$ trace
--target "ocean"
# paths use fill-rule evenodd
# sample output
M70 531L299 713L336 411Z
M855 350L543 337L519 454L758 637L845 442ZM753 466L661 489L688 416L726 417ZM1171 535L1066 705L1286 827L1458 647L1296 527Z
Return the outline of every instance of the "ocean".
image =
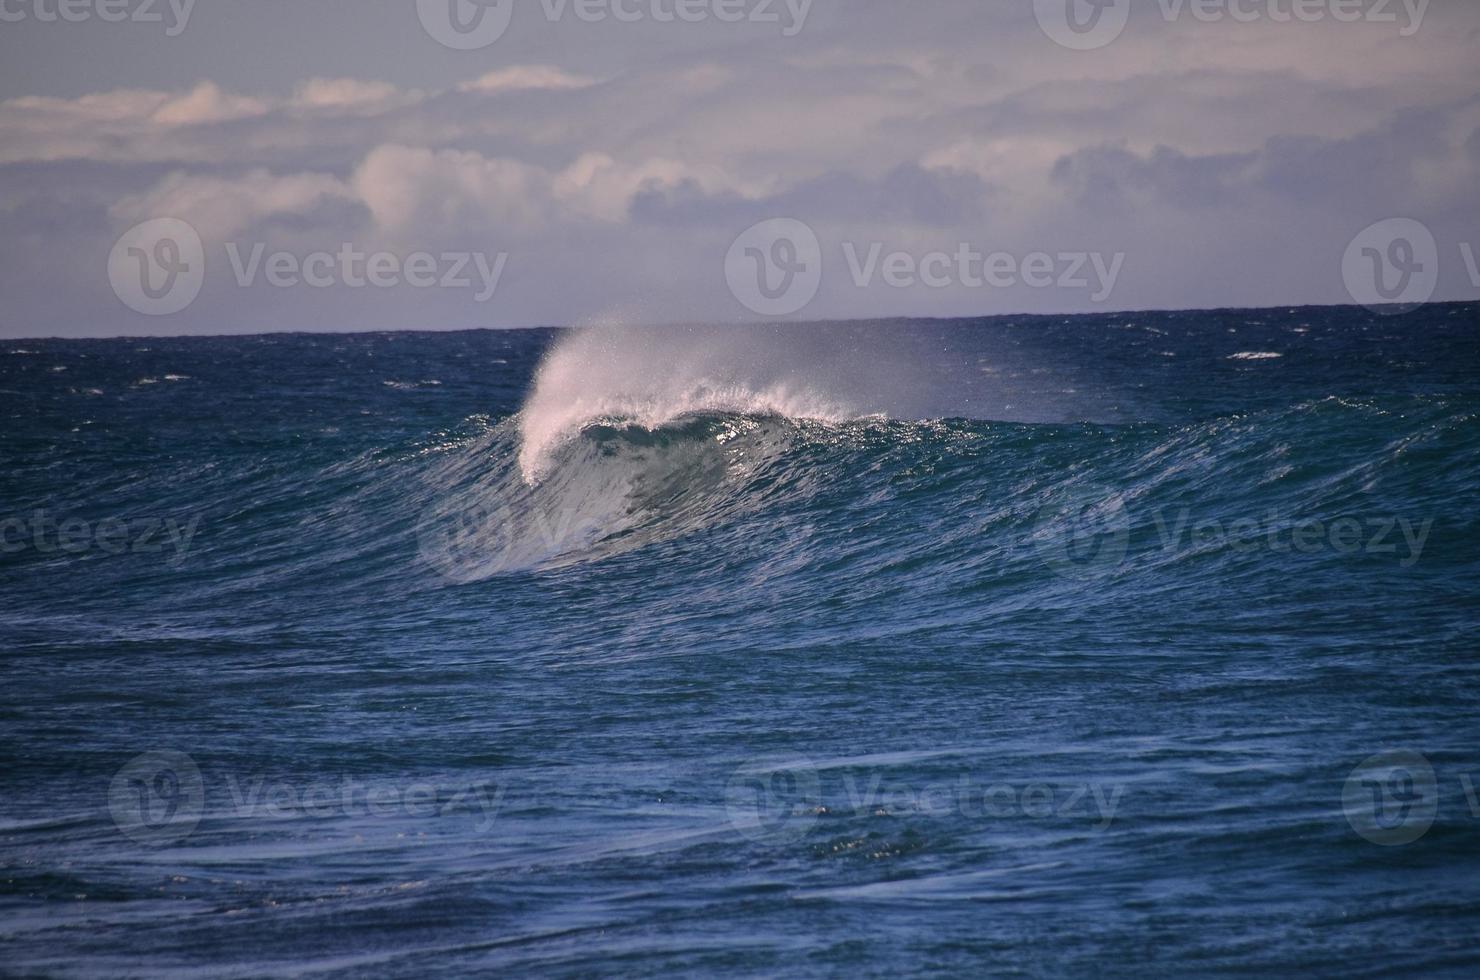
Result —
M0 971L10 976L839 975L1473 975L1480 970L1480 342L1480 305L1409 311L1325 308L771 325L0 342L0 629L5 691L0 704Z

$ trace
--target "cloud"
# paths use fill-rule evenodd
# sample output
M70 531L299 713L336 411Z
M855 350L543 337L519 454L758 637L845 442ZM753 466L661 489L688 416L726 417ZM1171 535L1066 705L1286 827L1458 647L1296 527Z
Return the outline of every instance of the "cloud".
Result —
M1248 183L1257 154L1220 154L1193 156L1167 146L1158 146L1142 157L1120 145L1104 145L1084 148L1059 159L1054 165L1051 176L1087 208L1102 211L1123 211L1139 207L1154 199L1181 208L1203 208L1225 206L1236 201Z
M1100 212L1133 209L1157 203L1185 210L1237 206L1269 208L1273 214L1290 209L1359 210L1378 200L1395 209L1430 209L1460 203L1464 187L1480 183L1480 170L1466 148L1451 137L1456 106L1405 111L1366 130L1337 140L1308 135L1274 135L1246 153L1192 154L1161 144L1146 153L1136 153L1120 143L1086 147L1061 157L1053 166L1052 178L1086 209Z
M1480 118L1472 46L1480 5L1434 1L1420 35L1405 39L1371 25L1168 22L1138 13L1121 39L1098 52L1060 50L1039 31L1030 5L939 0L928 15L897 2L818 6L798 37L707 25L526 23L482 60L388 33L383 47L336 44L321 57L249 59L221 50L221 74L195 83L212 60L179 38L165 71L120 59L115 88L17 93L0 104L0 285L14 321L36 330L114 329L119 313L97 264L128 224L166 214L191 220L209 243L263 240L274 248L491 248L511 251L505 289L495 302L469 310L439 293L405 301L328 290L246 295L206 291L186 315L148 330L250 329L292 314L322 325L404 327L408 311L444 326L568 322L622 310L653 319L747 316L726 290L722 262L735 235L766 217L807 221L833 256L842 241L951 252L958 243L1016 252L1094 249L1127 254L1115 307L1342 300L1339 258L1352 233L1394 213L1425 219L1450 250L1480 219ZM1059 292L857 291L827 281L807 316L1077 309L1082 300Z
M351 183L382 229L397 235L417 228L431 234L496 229L503 233L532 231L553 221L619 223L625 220L639 192L656 193L666 188L693 187L706 192L740 192L742 187L718 168L695 168L674 160L656 158L625 164L603 153L586 153L562 169L552 170L508 158L488 157L474 152L387 145L374 149L355 172Z
M330 109L359 108L368 106L381 107L403 101L414 101L419 93L403 94L393 85L387 83L346 78L311 78L296 87L292 103L299 106Z
M195 176L179 172L170 175L144 193L126 197L113 207L110 214L122 227L156 217L175 217L189 222L209 241L225 241L271 219L303 219L316 213L343 213L359 202L350 186L332 176L319 174L276 176L260 168L229 178Z
M885 225L897 228L920 226L941 228L982 219L991 189L973 173L927 168L906 163L873 180L839 171L826 173L764 196L745 195L728 186L712 192L693 179L646 183L633 198L633 218L650 223L700 225L724 222L732 225L751 222L773 215L785 215L812 222L846 225Z
M259 99L225 94L215 83L204 81L183 95L167 99L149 115L150 120L165 126L185 126L206 123L213 123L262 115L268 111L268 105Z
M371 211L378 225L393 232L408 229L414 222L453 230L470 225L529 226L539 223L548 213L545 204L547 179L538 168L512 160L488 158L474 152L387 145L373 150L351 178L355 191Z
M495 70L472 81L460 84L457 90L465 92L475 92L487 94L510 91L547 90L565 90L586 88L596 84L597 80L548 65L524 65Z

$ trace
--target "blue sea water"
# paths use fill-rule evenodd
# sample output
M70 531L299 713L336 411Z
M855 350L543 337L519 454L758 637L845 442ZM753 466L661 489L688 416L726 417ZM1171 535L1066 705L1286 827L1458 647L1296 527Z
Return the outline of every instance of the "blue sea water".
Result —
M1442 304L1399 316L1348 308L735 327L0 342L0 650L0 972L18 976L833 975L1474 974L1480 970L1480 500L1480 307Z

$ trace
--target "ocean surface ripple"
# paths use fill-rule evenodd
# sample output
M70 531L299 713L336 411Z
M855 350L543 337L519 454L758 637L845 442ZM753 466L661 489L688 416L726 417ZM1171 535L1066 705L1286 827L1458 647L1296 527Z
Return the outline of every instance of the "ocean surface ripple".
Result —
M1221 972L1474 974L1480 967L1480 588L1480 306L1439 304L1398 318L1344 308L736 327L0 342L0 582L7 695L1 708L0 951L20 975L173 975L520 973L635 976L671 971L742 975Z

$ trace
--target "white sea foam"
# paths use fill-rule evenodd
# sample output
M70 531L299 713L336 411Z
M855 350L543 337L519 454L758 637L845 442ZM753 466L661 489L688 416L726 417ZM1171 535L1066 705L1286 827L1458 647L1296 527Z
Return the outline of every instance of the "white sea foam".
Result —
M542 363L520 417L520 468L527 482L536 482L544 476L555 450L590 424L603 421L620 422L653 429L695 413L724 413L836 422L878 413L879 409L848 396L858 374L846 364L849 352L826 352L802 338L756 328L594 328L572 333L560 341Z

